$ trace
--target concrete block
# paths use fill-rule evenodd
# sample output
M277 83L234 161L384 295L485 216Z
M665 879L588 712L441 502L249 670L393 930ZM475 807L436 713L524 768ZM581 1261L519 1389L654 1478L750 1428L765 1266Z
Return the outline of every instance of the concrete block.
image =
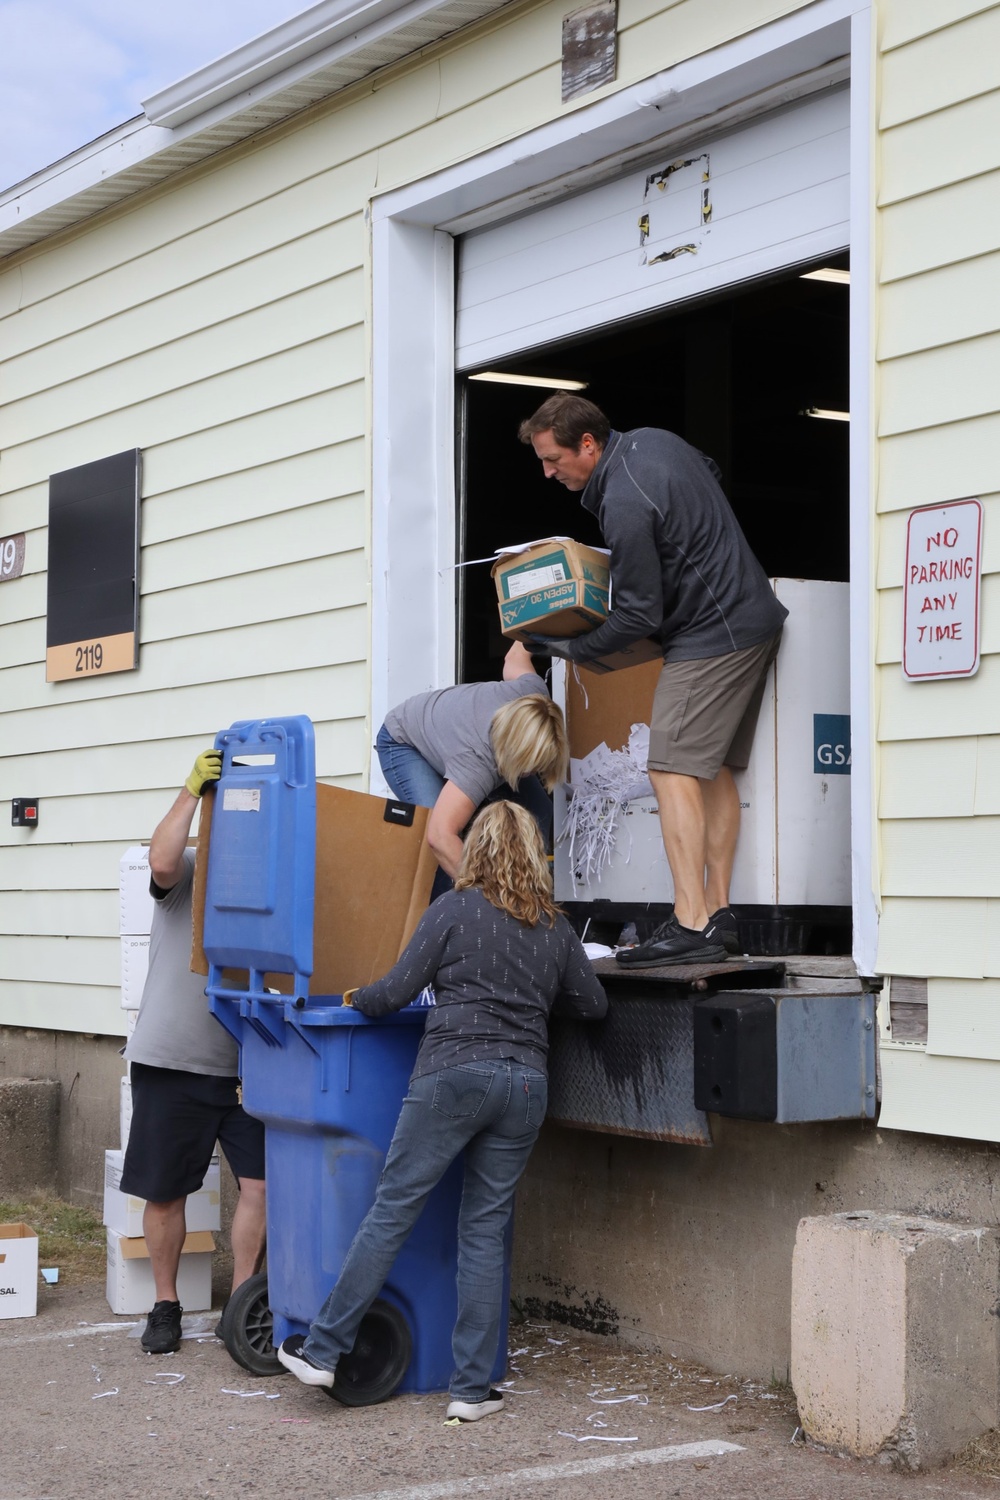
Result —
M58 1079L17 1077L0 1079L0 1196L11 1197L37 1190L54 1190L57 1182L58 1156L58 1135L61 1088Z
M998 1423L1000 1392L1000 1243L996 1230L895 1214L855 1212L799 1221L792 1268L791 1375L805 1434L820 1444L859 1457L881 1456L902 1468L917 1469L943 1462Z

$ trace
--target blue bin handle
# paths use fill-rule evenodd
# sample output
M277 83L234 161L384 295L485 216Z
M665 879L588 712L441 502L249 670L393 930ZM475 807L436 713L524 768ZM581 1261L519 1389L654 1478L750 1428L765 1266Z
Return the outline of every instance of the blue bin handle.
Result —
M229 752L228 765L232 765L232 749L239 745L245 745L251 740L261 744L273 741L282 744L284 749L284 781L288 787L303 787L306 783L305 768L302 757L299 753L303 747L297 737L288 735L285 725L280 722L265 720L237 721L227 730L220 731L216 737L214 748ZM296 774L296 761L300 761Z

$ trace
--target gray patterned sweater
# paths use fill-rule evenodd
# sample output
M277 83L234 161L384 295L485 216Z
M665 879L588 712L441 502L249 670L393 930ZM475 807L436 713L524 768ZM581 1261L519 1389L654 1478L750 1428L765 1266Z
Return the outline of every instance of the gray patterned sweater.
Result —
M580 941L564 916L559 915L554 926L525 927L488 902L477 888L443 894L428 908L400 959L382 979L357 991L353 1003L363 1014L374 1017L405 1007L429 982L435 987L436 1006L428 1010L425 1029L412 1076L419 1077L446 1067L490 1059L509 1059L545 1073L548 1047L547 1022L551 1009L583 1019L599 1019L607 1013L607 999Z

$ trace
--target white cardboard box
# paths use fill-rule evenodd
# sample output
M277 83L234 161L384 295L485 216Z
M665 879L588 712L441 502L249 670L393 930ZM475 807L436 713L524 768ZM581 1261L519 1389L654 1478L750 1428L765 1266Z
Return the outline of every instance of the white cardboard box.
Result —
M36 1232L23 1222L0 1224L0 1318L30 1317L36 1315L38 1274L38 1240Z
M124 1009L137 1011L140 1005L148 971L149 948L150 940L149 935L133 935L120 937L121 959L121 1004Z
M790 610L775 668L769 672L749 766L735 775L741 803L741 822L730 895L734 905L849 906L851 901L850 794L849 587L846 583L778 578L771 580L776 595ZM566 824L568 798L565 787L557 787L554 799L556 840L554 868L556 899L643 904L673 900L673 884L663 845L656 802L654 797L635 797L619 820L611 859L598 878L580 878L572 867L568 843L559 837ZM566 706L566 667L556 661L553 672L553 698ZM627 690L627 674L613 674L610 689ZM586 685L594 704L602 687Z
M147 1246L143 1237L126 1237L109 1228L107 1232L107 1261L106 1294L111 1311L121 1314L145 1314L152 1308L156 1300L155 1284ZM210 1231L188 1233L183 1245L177 1277L177 1296L184 1311L206 1310L211 1307L211 1277L214 1242Z
M119 1105L121 1145L120 1149L123 1156L127 1148L132 1112L132 1101L131 1082L128 1072L121 1080Z
M148 862L148 850L142 846L132 846L120 858L120 935L148 935L151 929L153 902L149 892L150 872Z
M127 1238L141 1237L145 1200L121 1191L120 1184L124 1160L124 1150L107 1150L105 1156L104 1223L106 1227ZM207 1230L218 1230L221 1226L221 1188L220 1159L216 1153L212 1159L202 1187L194 1193L188 1195L186 1202L186 1226L189 1233Z

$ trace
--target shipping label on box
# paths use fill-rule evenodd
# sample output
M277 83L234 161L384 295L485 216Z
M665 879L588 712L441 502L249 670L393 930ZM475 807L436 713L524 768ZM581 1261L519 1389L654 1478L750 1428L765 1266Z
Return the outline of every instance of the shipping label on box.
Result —
M139 1010L148 970L150 939L148 935L121 936L121 1000L122 1008L128 1010Z
M490 570L497 588L502 633L511 638L522 638L533 633L564 637L576 636L593 628L608 616L610 576L607 554L566 539L549 539L531 544L521 551L501 557Z
M107 1150L105 1154L104 1225L127 1238L141 1237L143 1229L143 1216L146 1199L123 1192L120 1185L124 1161L124 1150ZM185 1207L185 1221L188 1232L219 1230L221 1226L221 1182L220 1159L216 1153L212 1158L202 1186L196 1191L187 1195Z
M120 858L120 936L149 935L154 905L149 888L150 874L148 862L148 850L142 846L132 846Z
M0 1224L0 1318L34 1317L37 1310L38 1255L38 1240L36 1232L23 1222Z
M156 1300L155 1283L147 1245L143 1237L127 1237L109 1228L107 1234L106 1297L112 1312L120 1314L143 1314L151 1310ZM211 1308L211 1273L214 1242L210 1232L188 1233L183 1244L177 1275L177 1292L182 1308L189 1312Z

